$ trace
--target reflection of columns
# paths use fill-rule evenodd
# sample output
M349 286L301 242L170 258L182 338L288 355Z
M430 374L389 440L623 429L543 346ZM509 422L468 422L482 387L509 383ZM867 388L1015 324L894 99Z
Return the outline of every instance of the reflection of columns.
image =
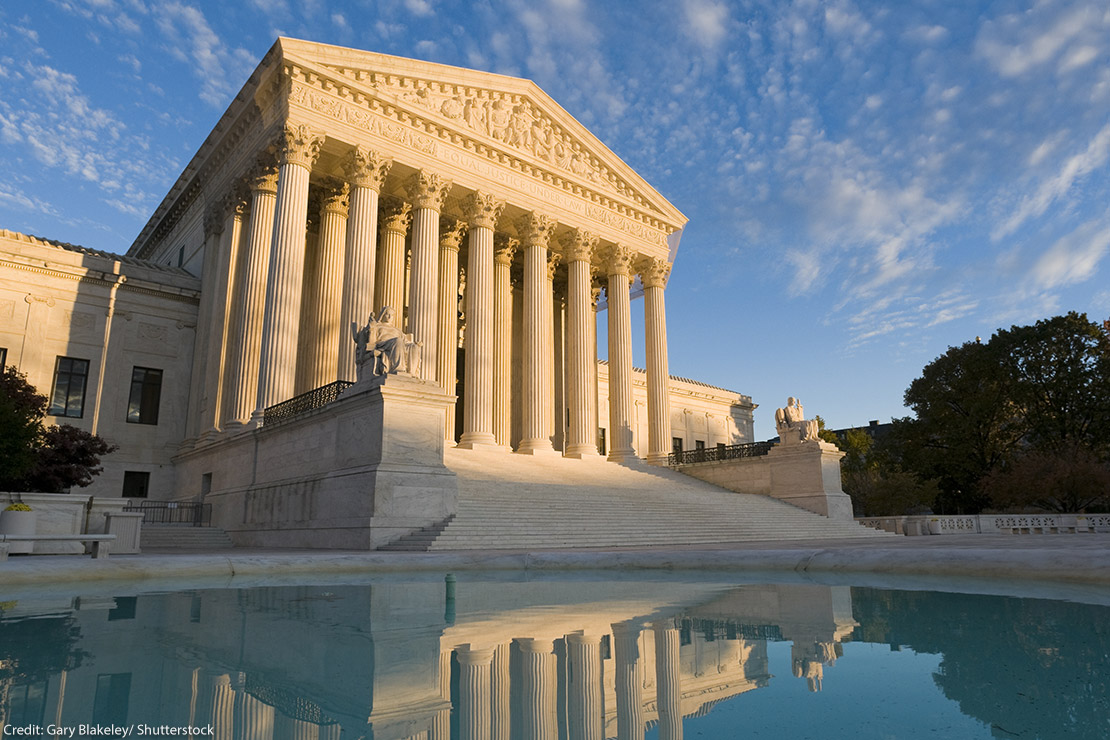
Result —
M343 274L342 304L339 323L339 345L338 376L339 380L354 381L356 377L354 343L348 333L352 323L363 326L374 308L375 266L379 192L392 161L360 146L349 152L343 162L344 172L350 184L350 203Z
M666 464L670 447L669 377L664 296L664 290L671 266L664 260L654 259L639 268L645 293L645 314L648 432L647 458L649 463Z
M310 271L313 280L306 299L315 303L307 313L307 365L302 393L335 381L338 377L338 362L340 335L340 308L343 294L333 284L343 268L349 199L348 183L329 179L324 185L321 202L319 243L315 253L315 269Z
M504 643L497 646L493 656L491 670L491 725L490 740L510 740L510 651L511 643Z
M489 740L491 725L491 662L494 653L493 649L475 650L469 648L460 648L456 651L460 667L459 690L459 727L461 740Z
M383 205L382 214L380 260L374 297L376 313L385 307L394 308L394 324L401 329L404 312L405 238L411 222L411 205L390 197Z
M617 731L618 740L642 739L644 732L643 703L643 663L641 659L639 642L641 631L640 625L633 623L621 623L613 625L615 676L618 726Z
M569 668L568 707L568 734L570 740L604 740L601 665L599 640L580 634L567 635L567 653Z
M451 701L451 659L453 651L449 648L445 649L441 648L438 661L437 674L440 698L447 703ZM432 725L429 734L429 740L451 740L451 708L447 707L435 713L432 720Z
M524 248L522 395L522 438L517 452L529 454L553 452L548 430L548 419L553 399L550 395L548 379L553 376L545 364L548 357L548 347L553 333L548 258L548 240L555 222L543 215L531 213L522 220L518 227Z
M632 428L633 420L632 357L630 302L630 278L632 253L627 248L617 245L611 251L607 262L608 282L607 292L608 300L609 424L609 460L624 461L635 457Z
M494 301L494 226L505 204L484 193L476 192L466 202L466 213L470 228L467 274L466 307L464 419L460 447L471 448L481 445L493 445L497 443L494 434Z
M497 444L507 448L510 444L511 428L511 363L513 328L513 305L511 287L511 265L515 251L519 243L516 239L496 234L494 254L493 383L492 411L493 415L493 432Z
M236 725L236 740L272 740L275 709L247 693L244 689L240 689L236 692L235 701Z
M434 173L419 171L408 183L408 194L413 203L412 257L409 282L409 297L408 330L417 344L422 344L418 377L425 380L436 381L437 359L438 258L439 226L440 211L452 182Z
M459 274L458 261L459 246L466 227L464 223L444 217L439 242L439 282L437 336L438 348L436 378L445 394L455 396L457 373L458 319ZM455 405L451 403L446 412L445 439L452 443L455 439Z
M660 740L682 740L682 720L679 651L680 646L679 631L672 622L658 623L654 628L656 667L657 708L659 720Z
M590 386L591 371L596 372L595 352L590 349L591 330L590 322L596 318L591 305L591 259L597 244L597 238L579 229L566 246L566 255L568 274L567 301L567 373L566 381L569 413L569 426L564 454L569 457L596 456L598 451L596 438L597 422L596 396Z
M209 721L201 724L212 723L214 732L212 740L233 740L234 734L235 702L235 691L231 685L229 676L225 674L218 676L212 677L211 708L211 716Z
M320 740L320 726L307 721L288 717L280 713L274 713L274 740Z
M262 325L278 178L277 169L270 166L261 166L248 180L251 193L250 215L245 260L241 270L240 291L236 303L236 337L232 340L237 346L232 370L229 374L230 388L228 407L228 419L225 425L246 423L249 419L256 400Z
M528 639L517 640L521 650L522 693L521 698L523 727L522 738L526 740L554 740L557 736L556 698L556 658L552 651L552 641L546 640Z
M289 398L294 385L297 343L301 304L301 284L304 266L305 244L305 228L310 170L316 161L323 138L305 127L287 124L280 141L278 189L272 238L261 345L259 383L255 414L259 417L265 408Z

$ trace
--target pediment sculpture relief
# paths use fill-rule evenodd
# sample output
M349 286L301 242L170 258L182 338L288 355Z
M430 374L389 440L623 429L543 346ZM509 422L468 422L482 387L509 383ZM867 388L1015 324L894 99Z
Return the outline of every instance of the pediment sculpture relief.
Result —
M791 444L815 440L819 439L817 420L805 420L804 415L804 408L798 398L789 397L786 407L778 408L775 413L776 429L782 444Z
M417 375L422 359L422 343L414 341L412 334L402 332L394 323L394 309L386 305L376 319L371 313L366 325L360 328L353 321L351 327L353 339L356 345L356 380L361 382L365 378L396 374Z

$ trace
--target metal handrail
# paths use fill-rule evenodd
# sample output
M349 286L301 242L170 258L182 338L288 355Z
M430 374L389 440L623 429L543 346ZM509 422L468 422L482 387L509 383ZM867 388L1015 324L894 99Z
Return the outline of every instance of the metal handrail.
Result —
M769 442L757 442L673 452L668 455L668 464L672 466L751 457L756 457L768 454L773 447L775 443Z
M285 401L266 408L263 415L262 426L270 426L290 420L307 412L321 408L335 401L342 392L354 384L349 381L336 381L307 392Z
M189 524L196 527L207 526L211 525L211 504L196 502L174 502L141 500L143 501L129 501L122 511L129 512L139 512L143 514L143 524Z

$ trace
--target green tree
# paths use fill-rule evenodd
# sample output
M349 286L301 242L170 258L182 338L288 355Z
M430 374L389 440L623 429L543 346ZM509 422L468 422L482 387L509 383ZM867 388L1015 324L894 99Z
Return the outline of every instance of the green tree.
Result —
M936 478L939 486L938 508L941 512L975 513L992 504L992 494L986 487L987 476L993 476L995 496L1005 488L1001 475L1033 452L1065 461L1076 450L1086 450L1082 465L1105 460L1110 446L1110 339L1100 326L1083 315L1073 312L1031 325L1000 330L986 343L970 342L954 347L925 367L906 392L905 401L917 417L896 420L890 438L899 464L922 480ZM1027 487L1047 490L1059 483L1060 475L1046 475L1023 481ZM1049 469L1031 457L1025 472ZM1006 506L1016 506L1014 497L1002 496Z
M48 399L36 391L23 374L7 366L0 375L0 490L23 490L58 493L75 486L82 487L90 484L94 476L101 472L100 458L118 448L100 437L70 425L44 426L43 421L48 405Z

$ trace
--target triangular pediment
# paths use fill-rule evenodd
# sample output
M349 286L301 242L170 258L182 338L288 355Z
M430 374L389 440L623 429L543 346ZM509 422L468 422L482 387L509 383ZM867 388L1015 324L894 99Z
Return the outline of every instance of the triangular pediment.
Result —
M488 147L505 151L557 176L570 180L680 230L688 219L566 111L530 80L282 37L278 42L283 59L328 80L340 81L379 100L470 137Z

